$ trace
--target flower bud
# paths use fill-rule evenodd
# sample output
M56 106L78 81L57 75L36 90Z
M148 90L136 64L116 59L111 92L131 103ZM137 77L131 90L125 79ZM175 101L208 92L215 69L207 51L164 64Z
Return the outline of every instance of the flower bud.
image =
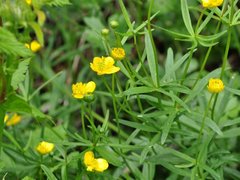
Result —
M109 33L109 29L105 28L103 29L102 29L101 33L103 36L107 36Z
M111 28L115 29L116 28L120 25L119 24L117 21L113 20L110 22L110 24Z

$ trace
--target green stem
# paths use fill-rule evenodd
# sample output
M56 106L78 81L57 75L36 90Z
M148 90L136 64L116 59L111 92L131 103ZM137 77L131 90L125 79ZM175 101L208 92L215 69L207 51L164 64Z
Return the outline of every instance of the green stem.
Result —
M227 62L229 50L231 42L231 36L232 28L231 26L234 13L234 0L231 0L231 7L230 11L229 20L228 33L227 42L224 55L223 60L222 68L220 78L221 80L223 77Z
M231 26L229 26L228 31L227 43L226 46L224 55L223 60L222 68L220 78L221 80L223 77L227 62L229 49L230 48L231 40L231 32L232 30Z
M208 112L211 104L211 102L214 96L214 94L212 94L209 101L207 106L206 107L202 121L201 127L199 132L198 141L200 144L201 142L199 141L201 141L203 130L205 126L205 123Z
M110 88L106 81L105 77L103 75L103 79L102 77L104 84L108 90L110 92L113 99L113 104L114 112L117 124L118 131L118 135L119 141L120 143L120 134L119 136L120 132L120 127L118 114L117 110L116 101L117 103L116 98L114 92L115 87L114 84L115 84L114 81L114 75L113 73L112 80L112 89Z
M180 82L180 84L182 84L186 77L188 69L189 69L190 63L192 59L194 47L191 47L189 58L188 57L187 63L185 67L184 72L182 78Z
M218 94L217 94L214 99L213 108L212 107L211 117L213 121L214 119L214 114L217 101L218 97Z
M81 118L82 126L83 136L86 140L87 139L86 130L85 124L85 120L84 115L85 117L84 105L82 101L81 106Z
M120 129L119 118L117 110L116 99L114 91L115 93L115 77L114 79L115 74L112 74L112 90L113 102L113 106L116 120L117 124L118 132L118 136L119 142L120 144L121 140L119 133L120 135Z

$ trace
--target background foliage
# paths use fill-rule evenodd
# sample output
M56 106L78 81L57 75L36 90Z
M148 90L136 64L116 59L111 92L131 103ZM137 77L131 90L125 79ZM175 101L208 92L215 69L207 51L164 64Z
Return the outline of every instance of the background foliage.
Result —
M0 176L4 179L146 179L235 179L240 178L239 165L240 160L239 149L240 121L239 92L239 16L238 1L225 0L223 6L211 9L204 9L199 1L176 0L140 1L142 0L122 1L101 0L97 1L75 0L43 0L39 1L33 0L33 5L29 6L25 1L1 1L0 15L1 19L0 38L0 119L4 119L5 114L19 113L23 120L15 126L7 127L1 121L1 149ZM107 47L123 46L126 52L126 59L116 62L122 71L114 75L98 76L90 70L89 65L93 58L109 55ZM92 80L97 84L94 101L90 103L72 98L71 85L77 82L88 82ZM105 158L111 166L104 173L87 172L83 160L83 154L88 150L93 150L97 156ZM212 95L207 90L208 79L220 77L225 85L224 91L217 95ZM56 144L55 151L48 155L42 156L36 152L36 146L42 139ZM34 53L23 45L37 39L42 47L39 53ZM108 25L112 20L118 21L119 25L115 30ZM110 32L107 37L101 35L102 28L109 28ZM86 127L86 135L83 130L83 121Z

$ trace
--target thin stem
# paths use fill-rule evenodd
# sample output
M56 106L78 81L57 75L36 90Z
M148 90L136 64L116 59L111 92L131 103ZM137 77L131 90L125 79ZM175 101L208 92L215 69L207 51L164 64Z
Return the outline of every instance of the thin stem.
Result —
M83 136L86 140L87 138L86 131L85 122L84 115L85 117L84 105L82 101L81 106L81 118L82 126Z
M232 28L231 26L233 17L234 9L234 0L232 0L231 3L230 15L229 16L228 33L227 42L224 55L223 60L222 68L220 78L221 80L223 77L227 62L229 50L231 42L231 36Z
M230 48L231 40L231 32L232 30L231 26L229 26L228 31L227 43L226 46L224 55L223 60L222 68L220 78L221 80L223 77L227 62L229 49Z
M203 130L205 126L205 123L208 112L211 104L211 102L214 96L214 94L212 94L209 101L207 106L206 107L202 121L201 127L199 132L198 141L200 143L202 136Z
M113 104L114 112L117 124L118 131L119 143L120 141L120 134L119 136L120 132L120 127L118 114L117 110L116 101L117 103L116 98L114 92L115 87L114 83L115 85L114 80L114 76L113 78L114 74L112 77L112 89L110 88L106 81L105 77L103 75L103 79L102 77L104 84L108 90L111 94L113 99Z
M192 59L194 47L191 47L189 58L188 57L187 63L185 67L184 72L182 78L180 82L180 84L182 84L186 77L188 69L189 69L190 63Z
M214 113L217 101L218 97L218 94L217 94L214 99L213 108L212 107L211 117L213 121L214 119Z
M207 106L206 107L202 121L201 127L199 132L198 141L197 139L198 144L201 144L202 138L203 130L205 126L205 123L206 119L211 103L212 100L214 96L214 94L212 94L210 98ZM200 162L201 158L200 160L200 155L201 151L197 154L196 161L196 166L199 167ZM200 168L198 173L200 178L201 177L203 176L203 173L201 169Z

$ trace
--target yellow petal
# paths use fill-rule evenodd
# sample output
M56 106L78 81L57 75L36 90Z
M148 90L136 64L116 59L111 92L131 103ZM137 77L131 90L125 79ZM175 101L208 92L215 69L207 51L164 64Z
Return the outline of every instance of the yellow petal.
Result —
M86 91L87 93L91 93L95 90L96 86L95 82L91 81L87 83L86 86Z
M84 155L84 164L87 166L91 166L93 163L95 159L94 160L94 155L92 151L87 151Z
M4 118L4 122L6 123L9 117L7 114L6 114Z
M41 49L41 45L35 40L31 42L30 46L32 51L35 52L36 52Z
M19 115L15 113L10 119L6 120L6 125L9 126L15 125L19 123L21 120L21 116L19 116Z
M94 160L96 160L96 162L94 170L99 171L97 172L102 172L107 169L109 165L107 161L105 159L99 158Z

